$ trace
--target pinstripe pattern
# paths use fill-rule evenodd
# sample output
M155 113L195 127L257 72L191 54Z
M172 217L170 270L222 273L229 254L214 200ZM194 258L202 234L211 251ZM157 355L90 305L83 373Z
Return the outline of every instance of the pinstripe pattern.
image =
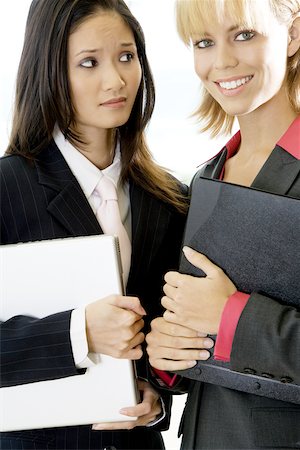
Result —
M102 233L100 226L77 181L71 172L56 145L52 142L39 156L38 160L31 163L18 156L7 156L0 159L1 191L1 244L84 235L92 235ZM178 214L169 206L164 204L131 182L130 190L132 214L132 264L127 287L128 294L139 296L143 305L148 313L147 320L161 313L159 298L162 294L162 279L166 271L177 266L179 249L185 219ZM69 324L71 311L66 311L39 320L21 315L1 324L1 381L4 386L73 375L78 373L73 361L69 333ZM128 432L96 432L85 426L7 433L2 433L0 449L101 449L112 444L118 449L150 449L163 448L159 432L142 428ZM145 363L140 360L138 370L141 376L146 374Z

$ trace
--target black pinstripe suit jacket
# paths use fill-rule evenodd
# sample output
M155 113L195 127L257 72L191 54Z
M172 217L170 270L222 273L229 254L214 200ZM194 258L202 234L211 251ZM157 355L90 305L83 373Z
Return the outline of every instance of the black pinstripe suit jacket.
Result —
M53 142L39 154L37 161L30 162L19 156L6 156L0 159L1 183L1 244L84 235L93 235L102 233L100 226L83 192L54 142ZM160 298L162 294L163 275L168 270L177 266L180 246L184 223L184 217L176 212L173 208L157 199L133 183L130 183L130 194L132 218L132 263L126 293L139 297L148 314L148 321L161 313ZM41 319L19 316L1 324L1 381L3 386L74 375L78 373L73 360L70 341L69 328L71 311L66 311ZM143 429L123 433L91 432L89 427L71 427L67 428L2 434L2 448L22 442L23 448L90 449L113 445L117 448L161 448L160 437L155 435L154 431ZM7 437L20 440L8 444ZM144 375L143 363L140 362L139 371ZM19 276L16 272L16 283Z

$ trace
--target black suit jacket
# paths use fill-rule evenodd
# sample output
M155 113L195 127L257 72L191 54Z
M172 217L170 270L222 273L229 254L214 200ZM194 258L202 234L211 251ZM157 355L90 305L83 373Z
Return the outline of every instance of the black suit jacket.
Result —
M300 448L300 406L263 397L244 393L205 383L191 382L187 403L179 432L183 431L183 450L198 449L254 449L267 448L271 449ZM230 363L233 370L243 372L250 369L255 373L272 377L283 381L287 374L300 384L300 312L293 308L288 308L271 299L255 293L251 295L239 321L233 344ZM252 184L256 188L289 196L300 198L300 161L277 145ZM201 170L204 176L219 179L226 157L226 148Z
M1 183L1 244L77 236L101 234L102 230L82 190L54 142L47 146L33 163L19 156L6 156L0 159ZM159 200L132 182L130 182L130 195L132 219L132 261L127 288L128 295L137 295L148 314L146 328L151 319L162 312L160 301L162 294L163 276L166 271L177 267L185 218L168 205ZM22 316L15 317L1 324L1 384L5 386L74 375L78 373L73 360L69 332L71 311L66 311L41 319ZM27 448L39 448L76 449L103 448L110 445L120 448L161 448L160 435L149 429L141 428L132 432L91 432L90 427L71 427L59 429L28 431L2 434L2 448L16 445L16 441L8 443L10 439L17 439ZM146 370L142 360L138 366L139 375L145 376ZM40 442L41 447L34 447L32 442ZM166 427L167 420L160 427ZM16 272L16 283L19 276Z

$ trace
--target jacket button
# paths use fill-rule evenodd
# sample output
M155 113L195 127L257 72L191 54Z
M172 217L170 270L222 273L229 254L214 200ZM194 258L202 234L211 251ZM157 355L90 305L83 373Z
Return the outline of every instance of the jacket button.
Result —
M200 375L202 372L203 371L199 368L195 368L197 369L194 369L194 371L196 375Z
M274 375L267 373L262 373L261 376L265 378L272 379L274 378Z
M244 371L243 371L245 374L254 375L256 374L256 371L254 369L248 368L244 368Z
M292 383L293 379L287 376L283 376L285 377L281 377L280 381L283 383Z
M255 382L254 384L254 388L255 390L259 390L261 388L261 384L259 382Z

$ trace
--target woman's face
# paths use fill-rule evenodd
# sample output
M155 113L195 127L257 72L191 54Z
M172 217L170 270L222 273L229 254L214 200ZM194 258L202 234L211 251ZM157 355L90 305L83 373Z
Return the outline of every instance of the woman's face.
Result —
M286 26L280 24L270 11L269 25L267 36L255 31L241 28L228 17L219 25L207 25L204 35L192 37L194 45L194 58L195 70L206 88L227 114L234 116L245 115L257 109L277 96L281 99L286 98L282 89L285 83L285 79L287 60L288 36L288 30Z
M86 135L97 129L111 129L122 125L126 123L130 115L141 80L142 73L133 32L118 14L111 12L99 12L86 20L70 35L68 45L68 71L72 101L76 112L76 120L75 129Z

